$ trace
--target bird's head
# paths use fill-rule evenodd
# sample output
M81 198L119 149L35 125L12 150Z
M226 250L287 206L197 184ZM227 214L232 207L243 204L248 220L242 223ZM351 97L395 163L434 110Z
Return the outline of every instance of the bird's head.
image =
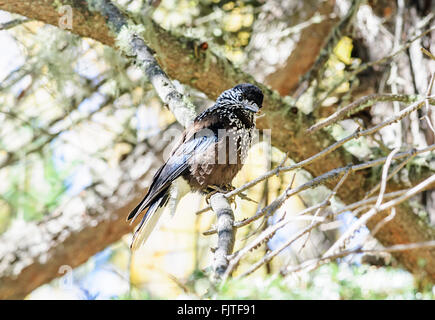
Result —
M263 100L263 94L260 88L254 85L245 83L243 84L239 84L234 87L230 89L225 91L218 97L217 102L221 104L227 105L233 107L240 107L253 113L257 113L262 106Z

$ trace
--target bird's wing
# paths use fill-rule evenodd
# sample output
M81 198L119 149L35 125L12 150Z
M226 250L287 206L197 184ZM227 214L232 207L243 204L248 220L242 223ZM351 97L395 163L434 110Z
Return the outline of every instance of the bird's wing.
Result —
M188 166L188 161L194 156L207 150L210 146L216 142L217 138L213 135L195 135L194 132L195 126L193 130L189 130L184 133L180 144L176 147L167 161L156 173L153 179L153 181L145 197L128 216L127 220L134 219L145 209L152 204L153 200L164 194L167 190L172 182L179 177Z

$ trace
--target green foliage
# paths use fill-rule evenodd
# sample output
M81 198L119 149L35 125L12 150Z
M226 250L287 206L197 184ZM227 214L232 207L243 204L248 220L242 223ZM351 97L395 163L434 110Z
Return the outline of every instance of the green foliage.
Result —
M45 214L50 212L59 206L62 196L66 189L64 181L68 174L68 171L59 171L54 165L52 157L46 157L26 165L18 165L13 168L9 176L10 180L7 181L9 188L5 193L0 196L15 210L14 214L20 214L24 220L40 220Z
M128 292L113 299L116 300L145 300L156 299L150 295L149 292L148 292L144 290L140 290L136 288L130 288L132 289Z
M372 300L387 299L434 299L434 293L428 289L423 292L417 292L412 275L402 270L386 267L378 268L365 265L357 266L351 266L344 264L329 263L308 274L300 274L284 278L278 275L268 276L264 278L247 278L239 280L229 280L215 297L217 299L336 299L353 300L368 299Z
M422 291L417 289L413 276L405 271L389 267L377 267L366 265L349 265L345 263L329 263L309 273L300 273L283 277L277 274L258 277L252 276L236 280L231 278L221 287L208 286L208 291L203 294L199 293L198 287L205 287L204 282L210 283L203 273L199 271L195 271L184 286L186 297L222 300L220 299L243 300L253 299L258 300L315 300L319 299L330 300L391 300L395 299L420 300L434 300L435 287L427 287ZM117 297L117 299L156 299L165 298L152 296L148 291L134 288L126 294Z

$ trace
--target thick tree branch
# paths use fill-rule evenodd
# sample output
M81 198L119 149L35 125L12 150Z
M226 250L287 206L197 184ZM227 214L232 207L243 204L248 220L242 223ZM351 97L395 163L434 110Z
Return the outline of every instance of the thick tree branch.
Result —
M182 94L178 92L166 74L159 65L154 56L152 51L145 43L143 39L136 30L129 29L128 23L127 19L111 1L104 0L87 1L92 4L92 7L101 13L106 19L108 24L117 35L120 43L125 41L125 47L121 45L121 50L123 50L125 55L131 56L144 72L162 101L169 106L169 108L179 123L186 127L192 122L195 116L195 109L192 103L184 98Z
M162 151L155 147L149 148L150 142L137 145L121 165L124 178L109 197L102 197L94 194L93 190L99 187L95 184L85 190L78 196L72 199L44 220L37 222L28 222L24 225L12 225L0 238L0 299L22 299L33 290L57 277L62 276L58 269L64 265L74 268L85 262L91 257L133 230L133 226L126 222L126 217L132 208L143 197L143 184L148 185L154 173L162 163ZM142 173L139 178L132 170L137 163L142 163ZM150 163L144 167L143 163Z
M234 215L230 204L227 198L222 193L218 193L210 197L210 204L217 217L217 226L218 242L214 254L214 262L213 267L215 280L219 280L223 276L228 266L229 261L228 257L232 252L234 246L236 230L233 225L234 221Z
M290 55L282 68L267 76L266 82L279 92L283 96L290 94L295 89L299 82L301 77L307 73L313 66L325 44L325 40L334 28L334 27L339 18L332 18L330 17L334 11L335 1L326 1L318 8L317 12L321 15L326 17L321 23L313 24L301 32L300 39L297 46Z
M176 79L183 83L188 84L205 93L211 98L216 98L218 94L237 83L244 82L256 83L253 78L231 65L229 61L212 52L212 50L201 51L196 55L199 44L197 40L175 35L150 22L141 34L146 44L156 52L156 60L169 77ZM257 120L257 125L260 129L271 128L280 128L272 131L272 142L276 147L289 152L289 157L298 162L308 158L336 142L329 134L320 130L308 136L304 131L314 124L315 118L303 114L289 104L283 101L279 95L263 85L259 84L265 94L264 109L265 117ZM82 1L8 1L2 0L0 4L0 9L16 13L54 25L58 25L57 3L71 4L74 18L72 32L82 36L90 37L110 46L114 46L115 38L107 26L105 19L99 14L89 11ZM397 210L396 218L382 228L382 232L378 232L377 237L385 246L400 243L424 242L433 238L433 229L423 223L409 208L401 207ZM351 203L364 197L365 193L374 186L367 177L372 173L362 170L348 178L338 194L346 203ZM324 160L311 163L306 168L314 177L338 167L344 167L350 162L360 162L342 147L325 156ZM418 262L419 256L412 251L405 251L396 256L409 270L417 272L422 268ZM433 173L429 170L410 175L411 182L415 184ZM427 258L425 269L435 266L435 257L432 253ZM389 191L400 189L400 183L391 183ZM369 221L369 227L380 221ZM382 214L375 217L382 219Z
M61 266L66 265L72 268L76 267L87 261L92 256L105 248L112 243L118 240L125 234L132 231L132 226L125 222L125 217L130 207L127 201L124 206L117 207L113 203L106 214L102 213L92 217L87 213L71 215L65 215L61 212L59 216L37 223L29 223L19 229L19 234L14 234L17 230L10 230L2 235L0 247L0 299L21 299L41 285L57 277L62 276L59 270ZM72 220L74 221L74 225L78 230L71 226ZM136 197L136 201L141 200Z

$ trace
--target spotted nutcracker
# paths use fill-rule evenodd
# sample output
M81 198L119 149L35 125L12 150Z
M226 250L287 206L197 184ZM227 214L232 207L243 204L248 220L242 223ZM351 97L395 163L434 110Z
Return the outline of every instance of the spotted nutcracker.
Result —
M151 233L163 211L164 207L170 198L177 201L189 191L199 191L206 194L216 190L228 190L234 177L242 167L248 151L251 145L255 126L255 120L254 116L262 107L263 93L257 86L250 84L240 84L220 94L214 105L204 111L195 118L192 125L186 129L165 163L156 173L146 195L128 216L127 220L135 220L144 210L148 209L133 235L132 249L136 249L145 242Z

